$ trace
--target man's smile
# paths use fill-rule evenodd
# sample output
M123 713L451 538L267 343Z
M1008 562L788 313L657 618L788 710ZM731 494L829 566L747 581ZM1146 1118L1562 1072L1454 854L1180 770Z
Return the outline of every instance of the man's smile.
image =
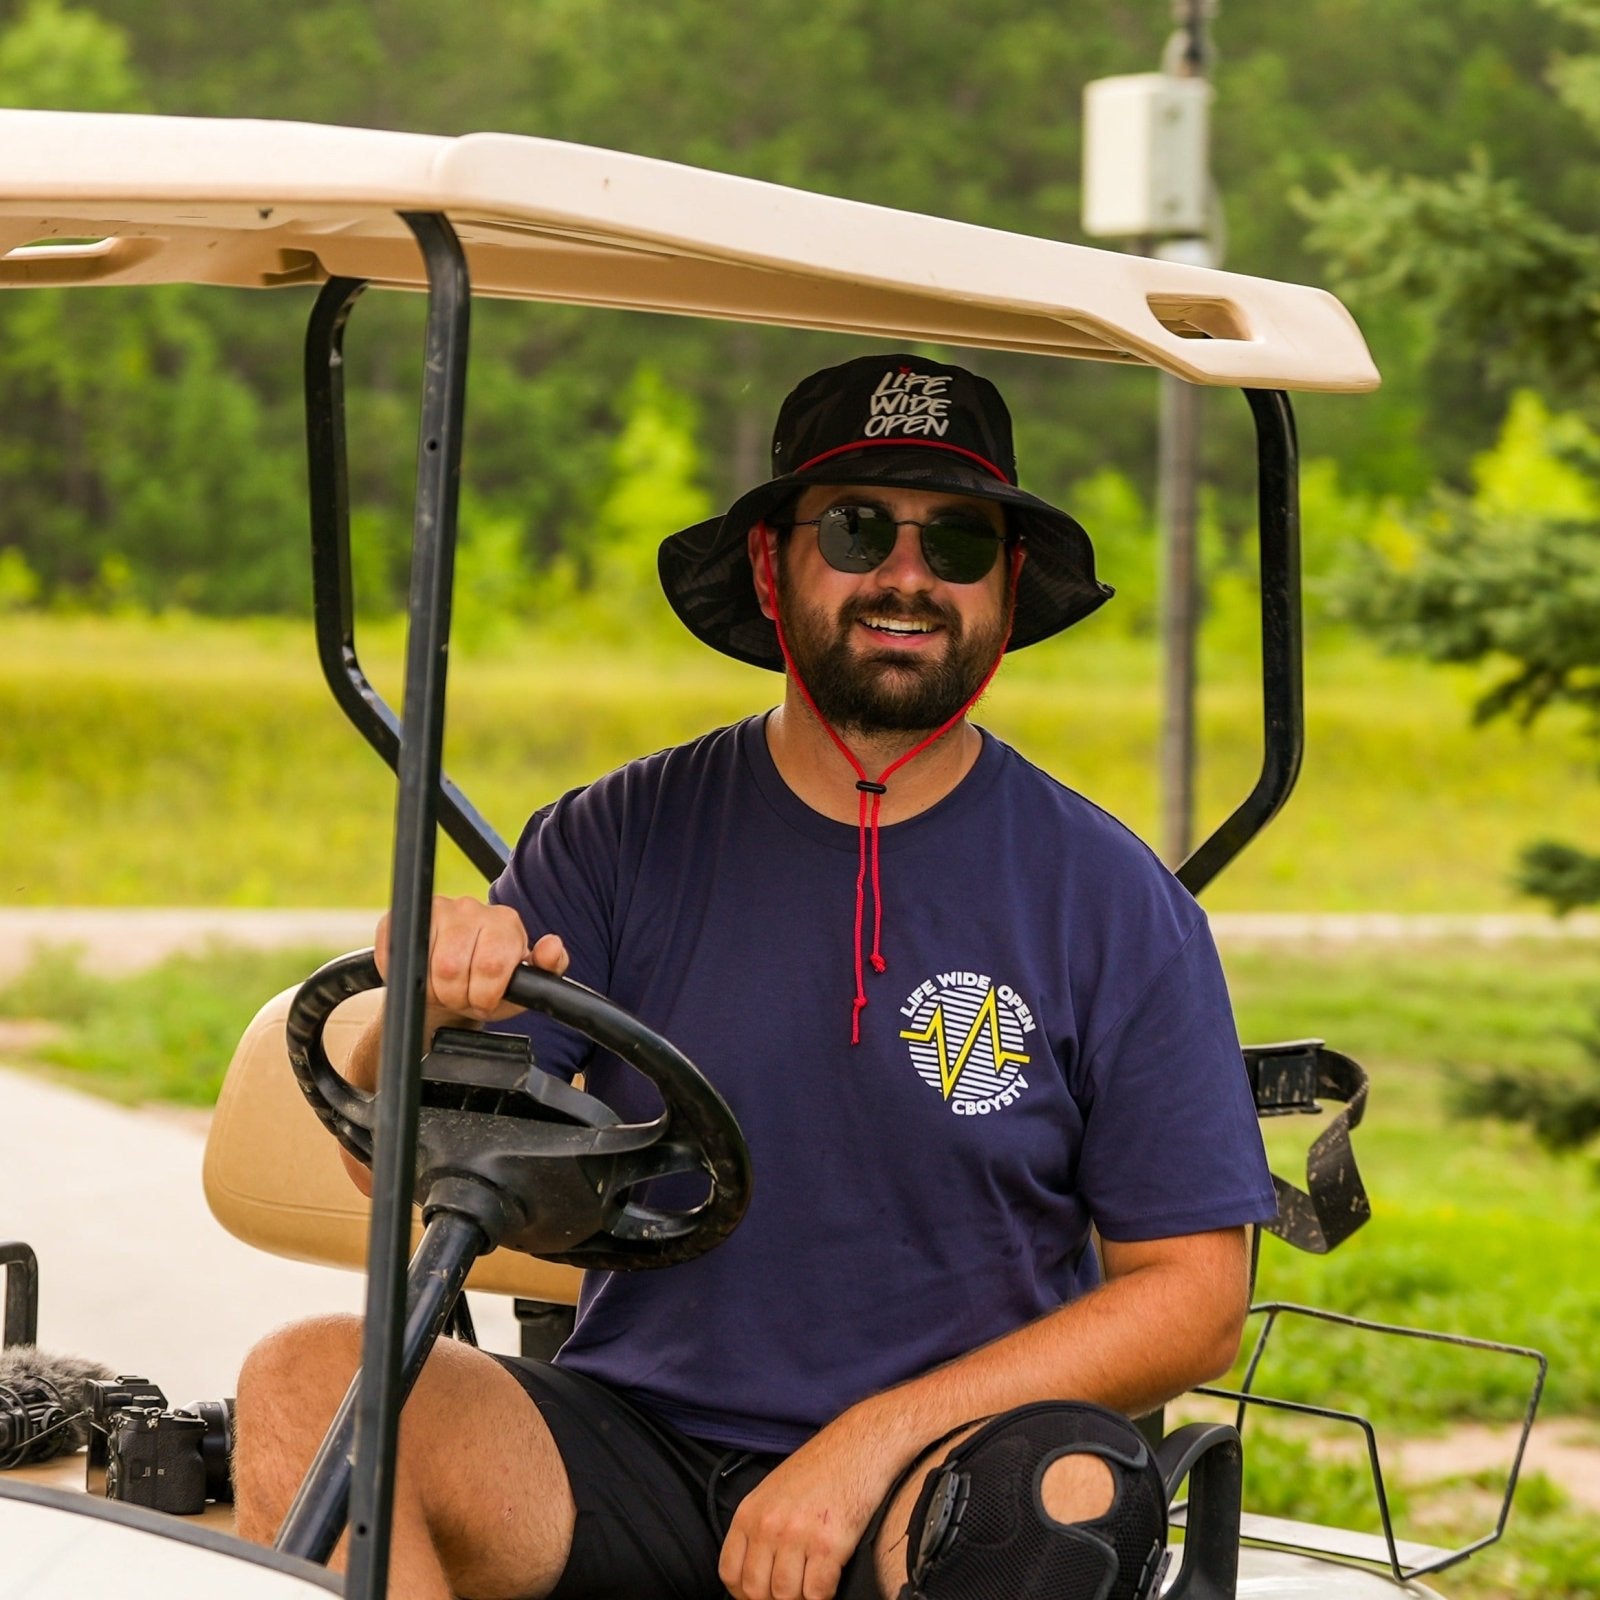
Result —
M920 640L943 630L942 625L934 622L887 615L869 615L859 618L860 624L880 637L898 640Z

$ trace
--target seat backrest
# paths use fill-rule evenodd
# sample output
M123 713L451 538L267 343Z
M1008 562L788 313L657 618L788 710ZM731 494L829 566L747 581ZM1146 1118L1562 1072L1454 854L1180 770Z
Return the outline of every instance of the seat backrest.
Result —
M355 1268L365 1265L370 1203L353 1185L340 1158L337 1142L322 1126L301 1093L288 1062L284 1026L294 989L287 989L266 1003L247 1027L228 1070L208 1135L203 1168L205 1196L216 1219L238 1238L276 1255ZM576 1303L581 1270L498 1249L477 1261L467 1280L467 1288L568 1305ZM373 990L347 1001L330 1017L325 1036L329 1057L339 1066L382 1002L383 990ZM413 1224L413 1249L422 1232L419 1219Z

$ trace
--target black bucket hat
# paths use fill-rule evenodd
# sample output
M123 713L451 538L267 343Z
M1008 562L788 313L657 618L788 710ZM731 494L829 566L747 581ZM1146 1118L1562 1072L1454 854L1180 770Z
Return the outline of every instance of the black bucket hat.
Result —
M784 665L773 625L758 608L746 539L754 523L775 514L809 484L880 485L977 497L1004 506L1009 533L1022 539L1028 552L1020 574L1010 650L1059 633L1103 604L1114 591L1095 577L1092 545L1078 521L1018 487L1009 412L993 383L962 368L904 353L861 357L810 375L791 392L780 410L772 445L773 478L739 498L725 514L675 533L661 544L657 570L672 609L697 638L739 661L780 671Z

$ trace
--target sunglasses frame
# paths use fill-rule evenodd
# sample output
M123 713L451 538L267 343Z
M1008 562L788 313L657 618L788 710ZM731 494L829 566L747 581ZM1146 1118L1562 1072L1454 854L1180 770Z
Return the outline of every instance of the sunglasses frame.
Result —
M815 518L793 520L786 527L816 527L819 553L832 569L855 577L878 569L892 554L901 527L909 525L919 528L919 541L923 561L939 581L966 586L981 582L991 574L1001 552L1018 537L1008 531L996 530L971 513L960 511L938 513L926 520L894 516L871 503L845 502L825 509ZM893 537L883 555L863 566L843 565L829 553L823 527L838 513L870 513L869 520L892 526ZM928 532L942 525L970 535L981 533L992 539L994 553L985 569L971 578L950 577L939 569L944 559L929 547ZM854 535L846 531L841 534L853 544L859 543L859 529Z

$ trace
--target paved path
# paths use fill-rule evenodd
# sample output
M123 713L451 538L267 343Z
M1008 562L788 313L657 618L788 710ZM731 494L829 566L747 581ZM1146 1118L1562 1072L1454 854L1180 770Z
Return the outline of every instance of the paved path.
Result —
M336 953L370 944L378 913L371 910L177 908L0 908L0 983L24 969L37 947L78 946L88 963L101 972L130 972L210 941L261 948L302 946ZM1560 920L1543 914L1410 915L1379 913L1219 913L1211 918L1220 943L1230 945L1312 942L1342 945L1463 939L1489 944L1528 939L1600 941L1600 914L1576 914Z
M126 973L152 965L178 952L198 950L210 941L257 948L290 947L324 948L330 955L371 944L378 913L374 910L183 908L76 908L32 907L0 909L0 983L26 967L34 950L43 947L77 947L89 965L104 973Z
M154 1113L131 1111L11 1070L0 1070L6 1153L0 1165L0 1235L32 1245L40 1266L38 1341L47 1350L90 1358L155 1381L175 1405L232 1394L237 1367L253 1339L295 1314L359 1309L361 1289L355 1274L273 1259L234 1240L209 1216L201 1188L202 1131Z

